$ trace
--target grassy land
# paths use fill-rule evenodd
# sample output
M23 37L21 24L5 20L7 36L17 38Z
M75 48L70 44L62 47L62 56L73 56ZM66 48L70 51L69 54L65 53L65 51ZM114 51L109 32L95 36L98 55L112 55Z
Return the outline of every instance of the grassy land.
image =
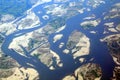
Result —
M56 29L60 27L65 25L66 21L66 18L58 17L56 18L55 19L50 21L49 24Z

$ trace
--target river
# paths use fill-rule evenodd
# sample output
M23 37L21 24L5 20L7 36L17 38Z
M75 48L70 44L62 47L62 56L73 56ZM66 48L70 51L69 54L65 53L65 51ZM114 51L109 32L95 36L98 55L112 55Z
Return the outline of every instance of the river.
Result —
M100 15L104 12L109 11L107 10L111 7L108 5L112 5L115 3L110 3L109 1L107 5L102 5L96 9L91 11L90 14L91 12L94 13L96 15L96 19L101 18L102 20L102 22L95 28L88 29L86 30L81 27L80 28L80 23L84 21L82 20L87 14L88 16L89 12L85 12L85 13L81 15L82 14L79 14L67 20L66 24L66 28L62 31L59 33L64 35L62 39L56 43L53 43L53 36L57 34L55 33L51 34L49 38L49 42L51 46L51 49L57 53L61 53L62 54L61 50L62 52L66 46L62 46L64 47L61 49L57 49L59 48L55 46L57 46L61 43L59 42L65 42L66 45L68 38L72 31L77 30L85 34L90 40L90 51L89 56L95 59L95 61L93 63L101 64L99 65L101 66L103 75L102 76L103 79L101 80L109 80L110 76L111 78L113 74L113 70L115 66L114 62L109 52L106 44L101 42L100 43L100 39L104 37L104 35L102 34L104 30L103 24L105 21L103 19L104 16ZM7 36L7 37L3 43L3 46L1 46L2 51L6 54L10 56L20 63L21 65L25 67L30 67L25 64L26 61L26 63L30 63L35 65L39 67L37 67L35 68L39 71L43 71L40 68L42 64L41 63L35 64L34 61L33 62L30 60L35 58L26 59L25 60L24 56L18 55L13 55L17 53L13 51L12 51L9 49L8 48L9 45L15 37L18 37L14 34L17 34L17 32L15 33ZM30 32L40 28L41 27L45 26L47 23L51 18L50 19L45 21L46 20L41 19L41 16L45 14L46 13L42 8L41 6L38 6L34 9L33 10L40 19L42 23L43 22L41 26L39 27L34 28L29 30L25 30L25 33L24 30L19 31L18 33L22 34ZM90 32L88 31L92 31L90 30L97 31L99 32L95 34L88 33ZM40 14L38 14L38 10L40 10L43 12ZM25 62L21 62L21 59L24 59ZM68 72L68 74L70 73L66 70L64 70L64 72ZM69 68L71 69L67 68L70 70L73 70L70 68L75 68L73 67ZM63 71L61 71L61 74L63 74ZM71 65L68 66L75 66L71 64ZM65 60L67 61L67 57ZM54 78L56 79L55 76ZM51 2L50 4L52 4ZM38 60L37 62L39 62Z

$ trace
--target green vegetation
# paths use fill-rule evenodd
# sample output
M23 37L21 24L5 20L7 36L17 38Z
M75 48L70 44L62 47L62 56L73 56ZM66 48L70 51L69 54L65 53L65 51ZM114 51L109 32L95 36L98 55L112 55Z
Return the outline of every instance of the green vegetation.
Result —
M12 69L0 69L0 78L6 78L12 75L14 72Z
M0 35L0 44L3 42L4 38Z
M30 49L34 48L35 44L39 42L37 39L34 39L30 38L29 41L28 45L28 49Z
M83 78L84 75L81 71L80 73Z
M89 23L85 25L80 27L83 27L81 28L87 29L94 28L94 25L93 24L89 24Z
M56 29L66 24L66 18L58 17L54 19L49 22L50 25Z
M0 69L6 69L15 68L13 67L17 66L14 60L8 57L0 57Z
M41 54L36 53L38 54L33 54L33 56L39 58L39 57Z
M68 49L70 49L74 48L74 47L76 44L76 42L72 41L68 41L67 45L66 45Z
M95 76L95 77L99 77L99 76L95 70L91 70L91 72L89 72Z
M10 14L16 17L23 15L24 12L31 7L31 5L29 1L30 0L0 0L0 15Z

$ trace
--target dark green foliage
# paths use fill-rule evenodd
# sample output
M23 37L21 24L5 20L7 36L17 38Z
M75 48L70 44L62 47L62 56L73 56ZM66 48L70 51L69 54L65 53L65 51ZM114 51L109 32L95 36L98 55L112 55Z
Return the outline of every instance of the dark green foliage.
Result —
M29 39L28 48L31 49L33 48L34 44L34 43L33 39Z
M30 38L29 41L28 45L28 49L30 49L34 48L35 43L40 42L38 40Z
M66 46L68 46L66 47L70 49L75 48L73 47L77 44L75 42L71 41L69 41Z
M15 61L13 59L5 57L0 57L0 69L7 69L15 67L16 65Z
M4 39L0 34L0 43L2 43Z
M37 57L37 58L41 55L39 54L34 54L33 56Z
M66 22L66 18L60 17L58 17L54 19L49 22L50 25L56 29L64 25L65 25Z
M92 69L91 74L92 74L96 77L100 77L99 76L94 69L93 71Z

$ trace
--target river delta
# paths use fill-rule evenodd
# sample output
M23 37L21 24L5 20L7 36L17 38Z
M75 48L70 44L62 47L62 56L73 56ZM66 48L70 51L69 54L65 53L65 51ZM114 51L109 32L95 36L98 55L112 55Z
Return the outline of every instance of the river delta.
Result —
M32 0L17 2L15 3L20 5L20 9L15 12L17 6L15 5L14 7L6 6L9 3L2 1L0 2L1 4L5 3L3 9L0 9L0 49L0 80L120 80L120 72L119 74L120 68L120 27L120 1L118 0L114 1L114 0L109 1L109 0L69 0ZM5 7L8 11L8 13L3 11ZM11 4L15 4L14 0ZM12 12L10 11L15 10Z

